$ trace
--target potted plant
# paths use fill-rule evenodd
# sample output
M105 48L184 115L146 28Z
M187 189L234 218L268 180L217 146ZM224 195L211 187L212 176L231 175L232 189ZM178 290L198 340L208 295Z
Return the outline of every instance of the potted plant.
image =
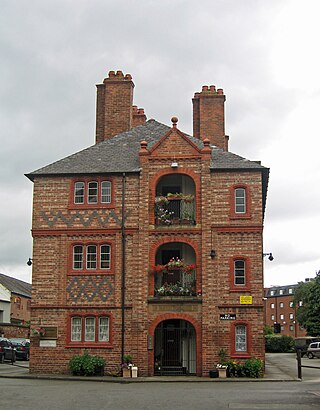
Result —
M131 377L131 370L133 366L132 360L132 356L128 354L127 354L123 356L123 363L121 364L122 372L122 376L125 377Z

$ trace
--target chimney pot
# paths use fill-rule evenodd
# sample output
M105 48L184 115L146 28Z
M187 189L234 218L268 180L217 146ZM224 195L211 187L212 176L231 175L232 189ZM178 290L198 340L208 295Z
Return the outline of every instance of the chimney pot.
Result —
M209 86L206 85L202 86L202 91L208 91L208 87Z

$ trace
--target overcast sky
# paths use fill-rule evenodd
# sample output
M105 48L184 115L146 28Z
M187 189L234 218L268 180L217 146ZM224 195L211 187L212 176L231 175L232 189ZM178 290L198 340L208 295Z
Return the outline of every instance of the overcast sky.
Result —
M320 71L319 50L320 28L320 1L313 0L116 0L0 0L0 164L1 168L0 189L1 202L0 223L0 272L30 282L32 269L25 264L32 255L31 218L33 186L25 174L94 144L96 85L106 77L109 70L121 70L132 75L135 86L134 103L145 110L147 116L168 125L173 114L179 118L178 128L192 135L192 96L204 85L215 85L226 93L226 134L230 136L229 150L251 160L258 160L271 169L265 221L264 240L265 252L273 252L274 262L265 259L265 286L292 284L314 275L320 268L319 230L320 226L320 169L319 165L320 115Z

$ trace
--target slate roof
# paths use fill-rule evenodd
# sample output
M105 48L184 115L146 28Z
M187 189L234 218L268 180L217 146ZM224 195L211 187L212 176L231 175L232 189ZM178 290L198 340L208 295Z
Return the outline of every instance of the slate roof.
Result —
M13 293L23 296L31 298L31 294L32 286L31 284L6 275L0 273L0 284L1 284L6 288Z
M30 173L25 175L32 180L37 176L84 174L117 173L131 173L140 171L139 157L140 141L145 140L148 142L148 149L153 147L152 146L171 129L169 127L152 119L144 124L136 127L127 132L122 133L102 142L53 163ZM231 170L259 170L267 174L269 170L261 165L257 162L248 160L230 152L223 151L223 150L213 146L211 168L212 171ZM200 149L204 148L201 140L188 135L185 136Z

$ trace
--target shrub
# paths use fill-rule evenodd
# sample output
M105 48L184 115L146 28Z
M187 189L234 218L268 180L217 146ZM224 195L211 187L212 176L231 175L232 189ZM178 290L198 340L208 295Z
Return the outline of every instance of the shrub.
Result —
M105 364L105 360L98 356L93 356L86 353L82 355L76 355L71 358L69 362L69 367L73 375L87 376L91 376L96 374L104 368Z
M230 360L227 361L226 364L228 367L228 377L241 377L258 378L263 376L263 360L256 358L251 358L241 362Z
M294 340L291 336L279 335L266 335L265 338L265 344L266 352L271 353L286 353L293 352L294 350Z

